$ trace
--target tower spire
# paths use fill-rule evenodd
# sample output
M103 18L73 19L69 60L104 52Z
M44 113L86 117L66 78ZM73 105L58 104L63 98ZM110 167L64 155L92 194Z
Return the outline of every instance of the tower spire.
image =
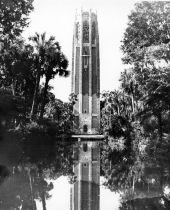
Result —
M77 96L78 100L74 107L74 114L76 119L76 123L77 127L75 127L75 134L99 134L100 124L100 97L99 99L100 93L100 82L99 45L97 14L90 9L86 10L81 9L75 21L74 33L73 38L73 63L72 68L73 66L72 73L72 90Z

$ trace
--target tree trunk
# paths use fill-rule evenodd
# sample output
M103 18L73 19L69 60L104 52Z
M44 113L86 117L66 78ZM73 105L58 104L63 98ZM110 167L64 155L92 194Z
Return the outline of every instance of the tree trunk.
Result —
M134 115L135 111L135 107L134 100L133 92L131 95L132 107L132 112Z
M31 120L33 118L35 113L36 113L37 109L37 97L39 89L40 77L40 72L41 74L40 70L39 68L36 80L36 83L34 91L33 99L30 115Z
M160 111L160 114L159 112L157 116L158 120L158 129L159 141L157 147L161 147L162 143L163 130L162 129L162 114Z
M12 81L11 85L12 95L15 96L15 86L13 78Z
M132 190L134 194L135 188L135 174L133 174L132 180L133 178L132 183Z
M45 105L46 103L45 104L47 93L49 80L50 80L47 76L46 78L45 85L43 95L43 99L40 113L40 121L43 117Z

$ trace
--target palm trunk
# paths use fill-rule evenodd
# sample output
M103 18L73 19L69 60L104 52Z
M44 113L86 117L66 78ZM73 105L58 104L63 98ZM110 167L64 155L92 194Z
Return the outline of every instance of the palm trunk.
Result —
M159 141L157 145L157 148L161 147L162 143L163 130L162 129L162 116L161 111L160 114L159 112L157 116L158 122L158 129Z
M131 97L132 105L132 112L134 115L135 111L134 98L133 94L132 93Z
M41 73L39 68L36 80L36 85L35 86L33 99L32 106L30 114L30 118L32 119L37 110L37 97L39 89L40 77L40 73Z
M15 86L13 78L12 81L11 85L12 95L15 96Z
M49 80L50 80L47 76L46 78L45 85L44 89L43 98L41 109L40 116L40 121L43 117L45 105L46 103L45 104L47 93Z
M133 176L132 179L133 179L132 182L132 190L134 194L135 188L135 176Z
M162 127L162 119L161 112L158 117L158 121L159 125L158 124L159 128L159 138L161 144L162 142L162 132L163 134Z

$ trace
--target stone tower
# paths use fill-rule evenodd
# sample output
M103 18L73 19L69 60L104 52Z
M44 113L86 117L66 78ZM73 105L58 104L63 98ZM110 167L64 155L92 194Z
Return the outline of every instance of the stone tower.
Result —
M72 74L72 93L77 94L77 102L74 107L75 123L76 124L75 129L75 134L99 134L100 122L100 75L99 42L98 23L97 18L97 14L90 10L88 11L82 11L76 14L76 17L74 25L73 46Z

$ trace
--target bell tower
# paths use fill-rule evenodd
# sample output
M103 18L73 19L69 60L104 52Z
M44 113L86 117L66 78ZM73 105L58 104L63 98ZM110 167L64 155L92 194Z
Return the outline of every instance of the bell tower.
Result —
M100 124L100 70L99 47L99 38L98 27L97 14L91 10L87 11L80 11L78 14L77 12L74 25L73 44L72 71L72 91L77 97L77 101L74 107L75 123L75 134L99 134Z

